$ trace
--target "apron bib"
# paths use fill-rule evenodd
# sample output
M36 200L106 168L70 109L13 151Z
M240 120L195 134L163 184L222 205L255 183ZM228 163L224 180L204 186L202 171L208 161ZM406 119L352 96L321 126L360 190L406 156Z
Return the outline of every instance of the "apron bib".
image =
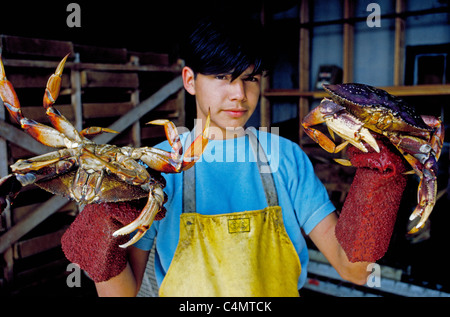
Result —
M261 210L214 215L202 215L195 212L195 166L184 172L183 197L183 213L180 217L180 237L173 259L159 290L159 296L181 296L185 297L204 296L210 297L215 296L263 297L274 296L299 296L297 286L301 270L300 262L296 251L285 229L273 179L272 173L260 173L269 207ZM265 154L254 133L247 129L251 145L256 156L259 170L269 167Z

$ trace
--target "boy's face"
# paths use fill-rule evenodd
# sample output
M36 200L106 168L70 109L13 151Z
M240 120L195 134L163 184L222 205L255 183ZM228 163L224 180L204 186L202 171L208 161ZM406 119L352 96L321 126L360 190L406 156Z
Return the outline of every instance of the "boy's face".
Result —
M197 115L197 119L205 121L209 110L211 115L210 135L211 139L224 139L243 135L244 130L242 129L253 113L257 105L260 94L260 87L261 75L250 76L253 69L253 65L244 71L239 77L231 82L231 74L208 75L198 74L195 79L191 69L186 66L183 70L183 77L186 90L196 97Z

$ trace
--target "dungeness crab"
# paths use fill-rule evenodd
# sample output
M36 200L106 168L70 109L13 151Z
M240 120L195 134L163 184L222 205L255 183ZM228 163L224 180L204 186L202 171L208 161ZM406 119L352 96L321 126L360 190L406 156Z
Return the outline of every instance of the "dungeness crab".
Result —
M55 72L48 80L43 102L47 114L54 128L36 122L23 116L17 96L11 83L6 79L3 64L0 57L0 96L11 117L29 134L38 141L48 146L62 149L25 160L19 160L10 167L13 173L0 179L0 213L4 207L7 198L12 199L19 193L23 186L34 184L55 194L69 197L81 204L88 204L96 202L108 202L125 201L148 197L147 203L136 220L116 231L113 235L125 235L138 230L132 239L120 247L126 247L138 241L150 226L156 214L162 209L166 199L163 189L166 183L160 172L177 173L190 168L201 155L208 141L206 134L209 126L209 116L202 134L198 136L182 156L182 145L175 126L170 120L155 120L150 123L164 126L168 140L172 147L172 153L149 147L133 148L128 146L122 147L106 144L96 144L85 137L104 132L116 132L106 128L91 127L78 132L67 119L52 107L59 94L62 74L67 55L59 64ZM149 170L141 163L145 163Z
M444 136L444 128L440 119L432 116L418 115L413 108L408 105L401 99L382 90L368 85L353 83L347 84L324 85L325 91L329 94L331 99L325 98L321 101L320 105L311 111L304 119L302 124L306 133L324 149L332 153L337 153L350 143L362 151L367 153L366 143L379 153L379 148L371 132L375 132L388 138L393 145L398 149L420 178L418 193L418 204L409 219L412 220L421 215L420 220L409 233L417 232L426 222L435 204L436 199L437 185L436 177L438 168L437 164L443 144ZM347 141L337 146L323 133L310 127L324 122L329 129L331 135L335 133ZM337 162L345 163L344 159Z

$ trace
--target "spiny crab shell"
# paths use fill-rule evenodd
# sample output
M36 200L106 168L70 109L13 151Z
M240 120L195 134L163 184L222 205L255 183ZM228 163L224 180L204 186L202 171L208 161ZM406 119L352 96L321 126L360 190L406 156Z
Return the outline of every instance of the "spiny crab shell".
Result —
M329 93L331 100L325 97L319 105L306 115L302 122L305 132L325 150L332 153L337 153L350 143L362 151L367 152L367 145L379 152L378 145L372 133L374 132L384 136L396 147L413 169L413 173L417 174L420 178L418 193L418 204L409 219L413 220L420 216L420 221L409 233L417 232L425 224L436 202L438 161L443 146L444 136L444 128L440 119L430 115L419 115L416 110L399 97L394 96L383 90L368 85L356 83L348 83L346 84L323 85L325 91ZM322 132L311 127L324 122L329 129L331 135L338 134L346 141L338 146ZM340 164L349 165L348 160L336 159Z

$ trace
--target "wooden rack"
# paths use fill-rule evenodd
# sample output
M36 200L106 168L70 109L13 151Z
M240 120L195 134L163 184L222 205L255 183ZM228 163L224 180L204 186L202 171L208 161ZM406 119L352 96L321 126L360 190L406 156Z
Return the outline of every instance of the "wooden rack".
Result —
M276 112L276 105L271 105L274 101L289 98L298 100L298 114L296 128L298 128L298 143L312 159L318 176L323 182L338 210L345 198L350 186L354 170L342 166L336 167L329 163L335 155L327 153L318 147L316 143L305 135L301 124L303 119L311 109L311 104L327 96L324 91L310 91L310 68L311 34L315 27L326 25L342 25L343 58L342 62L343 74L343 82L352 82L354 70L354 23L365 21L368 17L355 17L356 0L344 0L342 18L328 21L311 21L311 8L313 1L309 0L300 0L299 5L299 13L294 24L299 27L298 78L298 89L271 89L268 77L263 78L262 89L260 125L266 127L270 127L272 123L272 111ZM415 11L406 11L405 0L395 0L395 13L381 15L380 19L394 19L395 23L393 66L392 74L393 78L393 86L379 87L394 95L402 97L441 96L450 96L450 84L422 85L404 85L405 71L404 67L406 58L405 49L405 25L407 17L449 12L448 7L435 8ZM271 13L267 7L262 7L262 21L269 29L272 25L268 21ZM437 195L438 199L450 191L450 179L446 189L440 189ZM281 25L285 24L293 26L292 19L278 23ZM442 105L441 114L443 115L447 105ZM441 161L450 159L448 157L441 157Z
M353 53L354 23L363 19L354 16L355 0L344 0L343 11L343 18L338 20L317 22L309 20L311 0L301 0L299 9L299 89L270 89L268 78L264 81L261 103L261 126L270 127L271 123L271 99L282 97L298 97L298 132L300 146L304 140L304 135L301 123L304 117L309 112L312 99L324 98L326 94L322 91L309 91L310 65L310 36L312 28L316 26L331 24L343 24L343 82L353 82ZM394 57L393 80L394 86L380 87L397 96L425 96L450 95L450 85L429 85L403 86L405 58L405 19L410 16L448 12L441 8L411 12L405 12L405 0L396 0L395 13L380 16L384 19L395 19ZM263 12L263 17L267 16L268 12Z

